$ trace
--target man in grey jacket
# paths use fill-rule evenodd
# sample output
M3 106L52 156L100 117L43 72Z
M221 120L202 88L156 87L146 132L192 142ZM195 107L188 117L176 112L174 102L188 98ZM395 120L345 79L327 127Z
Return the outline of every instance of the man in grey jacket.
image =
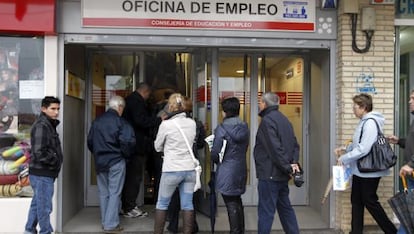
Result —
M295 137L292 125L285 115L278 110L279 106L279 97L274 93L268 92L263 94L259 104L260 112L259 114L262 118L256 137L256 143L254 149L254 154L256 169L256 173L258 180L258 192L259 196L258 213L258 234L266 234L270 233L276 209L277 209L281 223L285 232L291 234L299 234L299 229L295 213L291 205L289 198L289 194L288 181L292 178L292 174L300 171L298 163L299 157L299 146Z
M406 164L400 170L400 174L405 176L406 175L411 175L413 174L414 162L414 121L412 121L408 132L406 138L399 138L395 136L391 136L388 138L391 143L397 144L402 148L404 149L404 161ZM412 90L409 99L409 105L411 114L414 114L414 90ZM414 189L414 180L413 176L409 176L407 182L408 189ZM398 234L407 233L403 226L401 225L399 229Z
M398 138L394 136L390 137L390 142L393 143L398 143L399 146L405 149L404 152L404 159L407 164L402 167L400 171L401 176L402 175L408 175L408 174L412 175L414 167L414 120L411 124L409 131L406 138L398 139ZM411 114L414 114L414 90L412 90L410 96L409 105Z

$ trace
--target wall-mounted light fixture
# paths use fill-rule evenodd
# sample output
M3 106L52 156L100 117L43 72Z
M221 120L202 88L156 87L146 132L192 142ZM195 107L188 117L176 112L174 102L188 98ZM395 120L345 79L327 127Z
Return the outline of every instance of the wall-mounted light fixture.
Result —
M294 72L293 68L289 68L286 72L285 74L286 78L287 79L292 78L294 74Z
M321 0L321 9L336 9L337 5L337 0Z

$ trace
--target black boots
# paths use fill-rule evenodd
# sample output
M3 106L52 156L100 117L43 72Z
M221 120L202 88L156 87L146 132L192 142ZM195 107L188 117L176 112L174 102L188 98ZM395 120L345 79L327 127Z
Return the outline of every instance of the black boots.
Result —
M156 209L155 213L154 230L154 234L162 234L164 232L164 228L167 212L166 210L162 210Z
M192 210L183 210L183 233L186 234L191 234L193 232L194 216L194 211Z
M230 233L233 234L241 234L245 233L244 213L244 210L242 205L238 203L234 202L230 202L226 204L227 206L228 215L230 227Z
M174 215L170 215L170 210L168 210L168 219L169 223L167 227L167 230L171 233L175 233L173 234L179 233L179 213L177 213ZM196 214L194 211L194 220L192 232L194 234L199 232L199 229L198 224L196 220Z

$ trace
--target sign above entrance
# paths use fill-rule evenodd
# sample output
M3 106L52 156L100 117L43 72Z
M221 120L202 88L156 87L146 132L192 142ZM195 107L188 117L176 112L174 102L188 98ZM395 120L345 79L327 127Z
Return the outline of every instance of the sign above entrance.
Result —
M256 30L314 32L315 30L315 0L289 0L285 1L281 0L261 0L257 1L245 0L183 0L179 1L175 0L82 0L82 23L83 27L105 27L128 28L157 28L180 29L207 29L230 30L247 30L252 31Z
M55 35L55 22L56 0L33 0L27 1L5 0L0 0L0 31L2 34L7 33L33 35Z

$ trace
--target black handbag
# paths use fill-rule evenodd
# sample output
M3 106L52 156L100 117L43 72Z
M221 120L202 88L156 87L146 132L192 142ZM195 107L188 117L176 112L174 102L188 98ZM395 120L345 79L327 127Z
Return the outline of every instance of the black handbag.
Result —
M304 175L303 177L304 173L303 170L299 163L297 163L297 164L299 168L300 172L295 172L293 175L293 180L296 187L301 187L303 185L304 181Z
M359 172L376 172L386 170L394 166L397 161L397 157L387 140L381 131L376 120L372 118L368 118L374 120L376 124L378 132L377 139L374 143L369 153L365 156L357 160L357 165ZM361 133L359 141L360 143L361 139L364 125L366 121L365 121L362 127Z

